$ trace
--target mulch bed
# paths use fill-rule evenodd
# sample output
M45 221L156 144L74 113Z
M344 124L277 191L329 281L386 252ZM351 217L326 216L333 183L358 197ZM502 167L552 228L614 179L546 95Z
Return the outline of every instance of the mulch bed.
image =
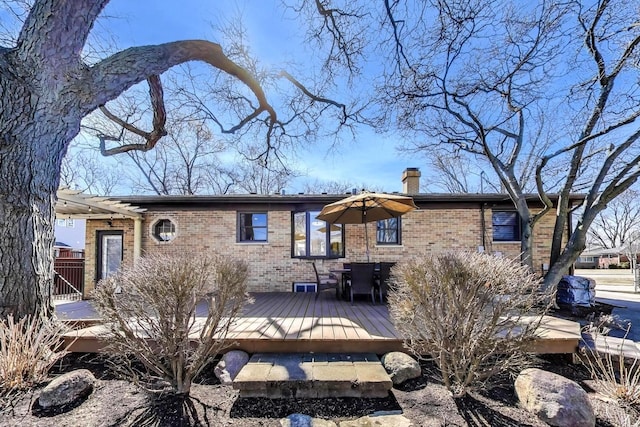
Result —
M422 362L423 375L394 388L386 399L333 398L329 399L281 399L239 398L237 393L231 386L221 385L213 374L213 366L193 385L190 398L184 399L168 396L149 395L128 381L117 377L102 358L92 355L71 354L53 369L52 376L78 368L90 369L99 380L97 387L85 401L76 403L73 407L47 413L37 406L38 388L23 394L6 403L0 415L0 425L7 426L203 426L280 426L279 419L293 413L301 413L335 421L353 419L379 411L402 414L417 426L542 426L546 425L519 407L513 388L513 379L508 375L503 376L496 387L455 400L437 378L437 370L431 362ZM537 366L575 380L589 391L596 414L598 426L616 426L618 422L617 414L625 411L635 417L639 415L637 408L620 408L616 403L601 401L589 387L590 374L584 366L571 364L569 358L562 356L546 356L536 360Z

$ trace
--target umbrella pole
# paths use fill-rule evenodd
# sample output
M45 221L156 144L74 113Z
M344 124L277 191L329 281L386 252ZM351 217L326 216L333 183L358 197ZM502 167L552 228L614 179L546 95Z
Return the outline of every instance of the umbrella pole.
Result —
M368 232L367 224L365 221L365 238L366 252L367 262L370 262L369 251Z

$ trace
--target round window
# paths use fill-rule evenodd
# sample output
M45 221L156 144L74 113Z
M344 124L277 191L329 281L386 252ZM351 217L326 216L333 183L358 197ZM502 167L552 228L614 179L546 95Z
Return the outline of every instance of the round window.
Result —
M170 220L166 219L162 219L155 224L153 228L153 236L161 242L167 242L172 240L176 236L175 226Z

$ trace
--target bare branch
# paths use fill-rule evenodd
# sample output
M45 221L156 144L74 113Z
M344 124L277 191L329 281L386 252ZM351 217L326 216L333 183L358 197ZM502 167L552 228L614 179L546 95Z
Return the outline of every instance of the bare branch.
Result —
M153 130L150 132L146 132L112 114L104 105L100 106L100 110L105 116L125 129L145 139L146 144L127 144L118 146L110 149L106 149L105 144L106 140L116 141L120 140L120 138L99 136L101 153L105 156L109 156L127 152L133 150L147 151L155 147L156 144L162 137L168 135L165 128L166 118L166 111L164 106L162 85L159 76L153 75L147 79L149 86L149 91L153 112Z
M135 47L120 52L102 61L91 68L89 79L78 84L89 84L93 86L93 90L87 92L96 94L86 105L87 110L92 110L114 98L133 85L153 75L158 75L176 65L191 61L201 61L236 78L247 86L258 100L257 114L266 112L271 122L277 122L277 114L267 100L264 92L258 81L249 73L226 56L218 44L202 40L186 40L152 46Z
M292 83L296 87L301 90L304 94L314 101L322 103L329 104L341 109L342 113L342 124L346 123L348 116L346 109L346 105L342 104L330 99L318 96L313 94L301 83L290 74L284 70L280 70L280 76L283 77Z

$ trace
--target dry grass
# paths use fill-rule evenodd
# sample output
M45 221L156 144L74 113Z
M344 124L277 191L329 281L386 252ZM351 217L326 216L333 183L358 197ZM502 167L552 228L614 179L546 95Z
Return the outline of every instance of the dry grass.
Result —
M613 425L620 427L640 427L640 419L636 419L631 415L623 411L607 411L607 415L612 419Z
M587 345L582 358L584 362L590 370L592 378L598 385L598 391L605 397L616 401L623 406L635 406L640 405L640 364L638 358L625 358L624 349L624 338L618 352L608 353L602 355L597 353L591 346ZM591 327L590 331L593 337L595 343L599 337L598 328ZM607 345L607 336L600 336L605 345ZM627 334L629 329L632 325L628 325L627 330Z
M511 370L520 370L527 362L527 350L533 340L543 314L547 311L550 295L541 292L538 279L529 273L519 262L483 254L461 252L419 258L397 265L392 272L392 289L389 299L390 312L396 328L401 335L407 337L406 346L419 357L427 355L433 358L441 371L443 382L455 396L461 396L474 389L487 386L494 375L500 372Z
M61 334L66 331L65 327L55 319L45 316L27 316L16 322L11 315L6 320L0 321L0 390L3 396L14 391L27 389L45 380L51 367L58 360L66 353L62 346Z
M180 256L154 256L141 259L133 268L123 271L98 284L95 294L95 303L109 330L107 337L110 353L125 356L125 360L133 358L146 368L142 373L133 368L133 364L124 364L130 377L140 382L148 389L167 389L178 394L188 395L193 380L208 362L223 349L223 343L228 331L248 297L246 290L247 268L245 263L220 256L208 257L201 254L184 254ZM196 317L196 305L203 300L208 301L208 311L204 317Z

